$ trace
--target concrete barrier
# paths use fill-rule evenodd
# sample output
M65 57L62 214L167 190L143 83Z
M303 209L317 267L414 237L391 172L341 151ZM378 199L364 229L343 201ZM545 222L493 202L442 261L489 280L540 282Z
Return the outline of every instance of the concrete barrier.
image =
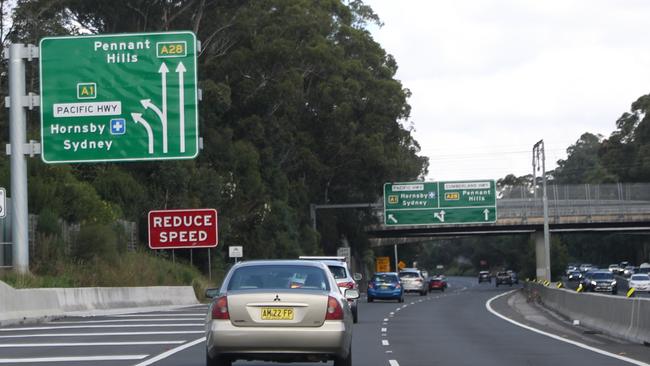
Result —
M104 310L111 310L133 308L148 307L194 305L199 303L191 286L130 287L121 287L65 288L15 289L0 281L0 326L26 322L34 322L57 318L73 313L78 314L97 314Z
M592 329L633 342L641 343L650 342L650 298L633 298L595 293L579 293L570 290L547 287L532 283L527 283L527 290L537 292L541 301L545 306L574 321L579 320L580 324Z

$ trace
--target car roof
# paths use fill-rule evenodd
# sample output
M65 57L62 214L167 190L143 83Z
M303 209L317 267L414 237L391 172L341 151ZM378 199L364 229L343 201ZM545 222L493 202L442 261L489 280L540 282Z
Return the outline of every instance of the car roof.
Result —
M386 274L394 275L398 275L398 273L396 272L377 272L373 274L376 275L388 275Z
M421 271L415 268L404 268L399 271L401 272L419 272Z

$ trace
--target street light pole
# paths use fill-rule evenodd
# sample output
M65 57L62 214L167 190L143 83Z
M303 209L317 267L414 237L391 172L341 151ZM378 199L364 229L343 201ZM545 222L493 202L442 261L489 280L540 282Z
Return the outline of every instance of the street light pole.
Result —
M539 168L541 159L542 177L542 183L543 223L543 250L537 251L538 261L538 271L537 276L549 281L551 280L550 261L550 236L548 212L547 187L545 165L545 156L544 141L542 139L533 146L533 176L536 180L535 170ZM543 266L543 273L539 273L539 263ZM540 262L540 253L542 257Z

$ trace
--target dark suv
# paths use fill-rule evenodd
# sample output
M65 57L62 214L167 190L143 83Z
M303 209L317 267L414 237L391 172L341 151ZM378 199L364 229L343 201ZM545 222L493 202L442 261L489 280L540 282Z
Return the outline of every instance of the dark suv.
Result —
M491 282L491 280L490 273L487 271L480 271L478 277L478 282L479 284L482 282Z
M497 273L495 281L496 283L496 287L497 287L501 284L507 284L511 286L513 285L513 283L512 276L507 272L503 271Z
M610 292L613 294L618 294L617 282L612 272L606 271L598 271L591 274L585 282L585 290L595 292Z

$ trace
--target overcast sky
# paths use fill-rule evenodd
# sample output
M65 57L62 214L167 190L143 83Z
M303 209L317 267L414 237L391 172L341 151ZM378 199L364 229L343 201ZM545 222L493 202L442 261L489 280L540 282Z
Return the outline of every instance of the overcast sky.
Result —
M510 173L522 175L531 173L531 148L538 140L544 139L547 152L547 168L554 169L556 160L566 158L566 150L584 131L608 136L616 129L615 122L639 96L650 93L650 0L366 0L384 22L383 28L371 27L373 36L387 52L395 57L399 66L397 77L413 94L409 101L412 108L410 123L414 124L416 140L421 144L421 154L430 157L428 180L442 180L500 178Z

